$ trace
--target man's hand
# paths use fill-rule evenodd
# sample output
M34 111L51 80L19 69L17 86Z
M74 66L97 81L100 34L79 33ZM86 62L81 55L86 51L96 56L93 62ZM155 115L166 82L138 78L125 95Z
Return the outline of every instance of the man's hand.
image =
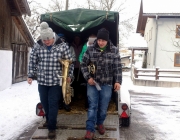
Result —
M31 78L27 78L27 80L28 84L32 84L33 79Z
M70 83L71 82L71 78L69 77L67 77L67 82Z
M115 83L114 86L114 91L118 91L119 90L121 85L119 83Z
M88 80L88 84L91 85L95 85L93 78L91 78Z

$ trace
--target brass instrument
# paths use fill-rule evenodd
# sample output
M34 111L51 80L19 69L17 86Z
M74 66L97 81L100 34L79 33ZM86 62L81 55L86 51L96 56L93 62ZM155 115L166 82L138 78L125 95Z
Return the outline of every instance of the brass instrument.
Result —
M68 73L69 69L69 65L73 62L69 60L65 60L62 59L58 61L62 64L63 68L62 66L62 72L63 76L59 76L59 78L62 78L62 88L63 98L66 105L68 105L71 101L71 96L72 96L74 91L72 87L69 85L72 83L67 82Z
M93 75L95 72L95 65L92 63L91 62L88 66L88 70L91 75Z

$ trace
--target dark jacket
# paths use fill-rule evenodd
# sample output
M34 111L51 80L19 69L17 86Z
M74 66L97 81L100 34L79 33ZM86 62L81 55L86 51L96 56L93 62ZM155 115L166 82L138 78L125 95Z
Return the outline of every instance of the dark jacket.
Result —
M94 80L99 84L101 85L105 84L112 85L114 81L115 82L122 83L122 71L121 62L120 58L119 49L116 47L109 41L107 45L106 50L101 52L101 51L96 41L93 45L94 46L88 47L88 48L83 57L81 65L81 69L85 79L88 80L91 76L88 70L88 65L90 62L94 64L95 66L95 73L93 76Z

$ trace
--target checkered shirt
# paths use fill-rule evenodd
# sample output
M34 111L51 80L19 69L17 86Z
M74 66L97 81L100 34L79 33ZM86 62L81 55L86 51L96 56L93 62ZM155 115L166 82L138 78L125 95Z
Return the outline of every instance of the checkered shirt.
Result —
M29 67L28 72L28 77L33 78L36 74L37 76L37 80L38 84L42 85L51 86L58 85L60 82L60 78L59 80L58 76L62 76L62 65L59 61L59 59L67 59L72 60L72 56L70 52L69 46L66 45L66 43L60 42L59 44L57 43L53 44L51 50L49 50L46 48L48 47L43 44L39 44L37 43L33 49L30 55ZM69 74L68 76L72 78L73 76L74 65L72 63L69 68Z
M96 41L95 44L93 46L89 46L83 57L81 65L81 69L84 76L87 81L88 79L93 76L91 75L88 70L88 66L90 62L94 64L95 66L95 74L93 75L94 80L99 84L102 85L106 84L111 85L114 83L112 82L117 82L121 84L122 82L122 72L121 61L119 51L120 50L116 47L110 42L108 42L107 46L105 51L101 51Z

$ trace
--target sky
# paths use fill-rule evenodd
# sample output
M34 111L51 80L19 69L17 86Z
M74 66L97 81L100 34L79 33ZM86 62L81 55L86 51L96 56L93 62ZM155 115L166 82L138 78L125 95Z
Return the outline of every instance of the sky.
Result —
M136 32L137 22L140 6L141 0L123 0L121 1L126 1L125 8L125 9L122 14L120 12L120 20L123 20L129 17L135 16L136 14L137 18L133 23L134 29L134 30L130 32L128 38L124 38L123 40L125 45L123 46L128 47L133 47L131 46L138 47L146 47L147 45L146 41L143 39L145 38L139 35L141 34L137 33ZM179 13L179 0L143 0L143 11L146 13ZM70 9L73 9L75 4L76 3L80 5L86 5L86 0L76 1L78 0L69 0ZM48 6L48 3L52 0L35 0L38 2L42 3L42 5L47 6ZM121 2L120 0L116 0L116 4L115 5L119 6ZM62 0L60 0L63 2L64 1L65 4L66 0Z
M126 0L125 6L124 4L125 9L121 15L120 13L120 20L123 20L128 18L129 17L133 17L138 15L140 7L140 4L141 0ZM147 46L145 41L143 37L136 33L137 22L137 18L133 23L134 29L130 34L126 40L124 37L124 42L125 46L138 46L143 47ZM69 0L70 5L69 9L73 9L75 4L76 3L80 5L84 5L86 4L86 0L77 1L73 0ZM35 0L40 3L44 6L47 7L51 0ZM117 0L116 1L115 5L119 6L121 1ZM65 0L61 0L65 2L67 1Z
M0 106L1 104L0 111L1 112L0 119L0 140L16 140L19 135L23 132L23 130L27 129L33 126L34 124L39 123L44 120L42 119L44 118L36 116L35 111L36 104L40 101L39 99L39 95L37 89L37 82L33 81L32 85L28 85L26 81L14 84L10 87L2 91L0 91ZM168 96L167 100L161 101L163 102L167 105L172 104L171 100L173 100L173 105L174 104L179 104L178 98L179 99L180 97L179 92L180 88L169 88L153 87L135 86L129 78L130 74L129 72L124 72L123 75L124 86L126 86L128 90L133 90L140 93L145 93L162 94ZM177 112L177 116L171 116L167 116L172 120L168 123L166 119L167 117L160 118L160 120L159 120L162 124L160 128L159 129L163 132L167 132L166 134L174 140L175 140L175 136L179 135L179 131L178 126L179 122L178 117L176 117L179 115ZM157 121L156 114L156 109L152 108L151 109L151 110L155 110L155 112L153 111L149 112L147 108L142 107L141 110L144 114L143 116L147 118L152 124L156 125ZM174 130L172 134L167 133L170 130ZM166 122L164 125L162 122ZM171 118L173 117L177 119L175 119ZM172 98L172 94L173 92L173 96ZM176 126L177 128L175 129L174 129ZM167 130L164 128L168 128ZM173 98L174 96L174 99L170 99ZM175 98L177 101L174 100Z

